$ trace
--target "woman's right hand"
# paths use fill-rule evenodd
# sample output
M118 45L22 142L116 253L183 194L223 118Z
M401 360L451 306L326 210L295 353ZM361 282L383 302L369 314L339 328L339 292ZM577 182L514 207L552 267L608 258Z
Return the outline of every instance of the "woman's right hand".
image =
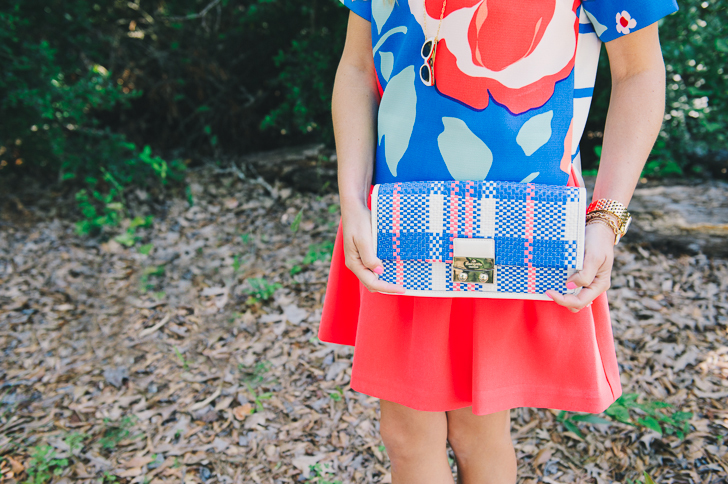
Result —
M381 260L376 257L373 244L371 225L371 212L365 205L356 204L346 207L342 206L342 220L343 246L346 267L351 270L370 292L381 292L402 294L405 290L403 286L397 285L379 280L377 274L381 275L383 271Z

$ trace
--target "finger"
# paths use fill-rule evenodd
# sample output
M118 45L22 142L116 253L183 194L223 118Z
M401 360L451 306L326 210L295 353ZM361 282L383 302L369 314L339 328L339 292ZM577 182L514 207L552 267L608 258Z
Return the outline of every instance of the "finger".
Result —
M597 273L603 262L592 256L586 253L582 270L571 275L567 280L566 285L567 289L572 290L577 288L575 287L586 287L591 285L595 278Z
M354 241L356 248L358 251L361 262L365 267L374 272L381 275L383 272L383 267L382 262L376 255L374 251L373 245L370 238L365 239L359 239Z
M379 280L376 274L364 265L357 251L353 250L346 254L346 265L365 286L368 290L372 291L396 293L404 293L405 290L403 286L397 285Z
M602 278L597 277L592 285L587 287L582 288L578 295L568 294L561 294L552 290L547 291L546 294L558 304L562 306L566 307L575 312L591 304L596 297L597 297L608 288L608 283Z
M406 289L402 286L380 280L375 274L361 264L352 268L352 272L356 275L369 291L399 294L403 294Z

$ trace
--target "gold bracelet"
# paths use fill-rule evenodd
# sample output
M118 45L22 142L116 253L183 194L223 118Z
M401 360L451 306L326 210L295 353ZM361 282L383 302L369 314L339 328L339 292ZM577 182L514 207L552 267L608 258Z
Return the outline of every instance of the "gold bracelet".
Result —
M605 213L599 212L593 212L587 215L586 225L594 223L600 223L608 226L613 232L615 236L615 240L614 245L616 245L620 238L620 232L619 227L615 221L610 216Z
M614 221L618 232L621 225L621 219L615 214L611 212L607 211L593 211L586 214L586 219L587 221L593 218L604 218Z
M617 218L618 221L616 233L616 238L615 245L626 233L632 219L631 214L627 211L625 206L620 202L616 200L606 199L599 199L592 202L587 209L587 220L592 216L599 214L610 214Z

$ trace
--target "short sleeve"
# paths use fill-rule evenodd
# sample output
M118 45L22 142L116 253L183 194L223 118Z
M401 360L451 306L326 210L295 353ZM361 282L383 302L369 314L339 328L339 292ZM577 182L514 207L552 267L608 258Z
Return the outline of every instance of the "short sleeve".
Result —
M371 21L371 6L372 0L340 0L341 3L352 11L360 16L366 20Z
M594 27L597 34L603 42L607 42L645 27L678 10L677 0L582 0L581 4Z

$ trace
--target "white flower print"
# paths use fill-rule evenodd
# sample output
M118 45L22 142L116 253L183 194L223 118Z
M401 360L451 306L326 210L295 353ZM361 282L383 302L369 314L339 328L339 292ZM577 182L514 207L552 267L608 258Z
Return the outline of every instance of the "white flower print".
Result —
M636 20L631 17L627 11L623 11L616 14L616 28L619 33L624 34L630 34L630 29L634 29L636 25Z

